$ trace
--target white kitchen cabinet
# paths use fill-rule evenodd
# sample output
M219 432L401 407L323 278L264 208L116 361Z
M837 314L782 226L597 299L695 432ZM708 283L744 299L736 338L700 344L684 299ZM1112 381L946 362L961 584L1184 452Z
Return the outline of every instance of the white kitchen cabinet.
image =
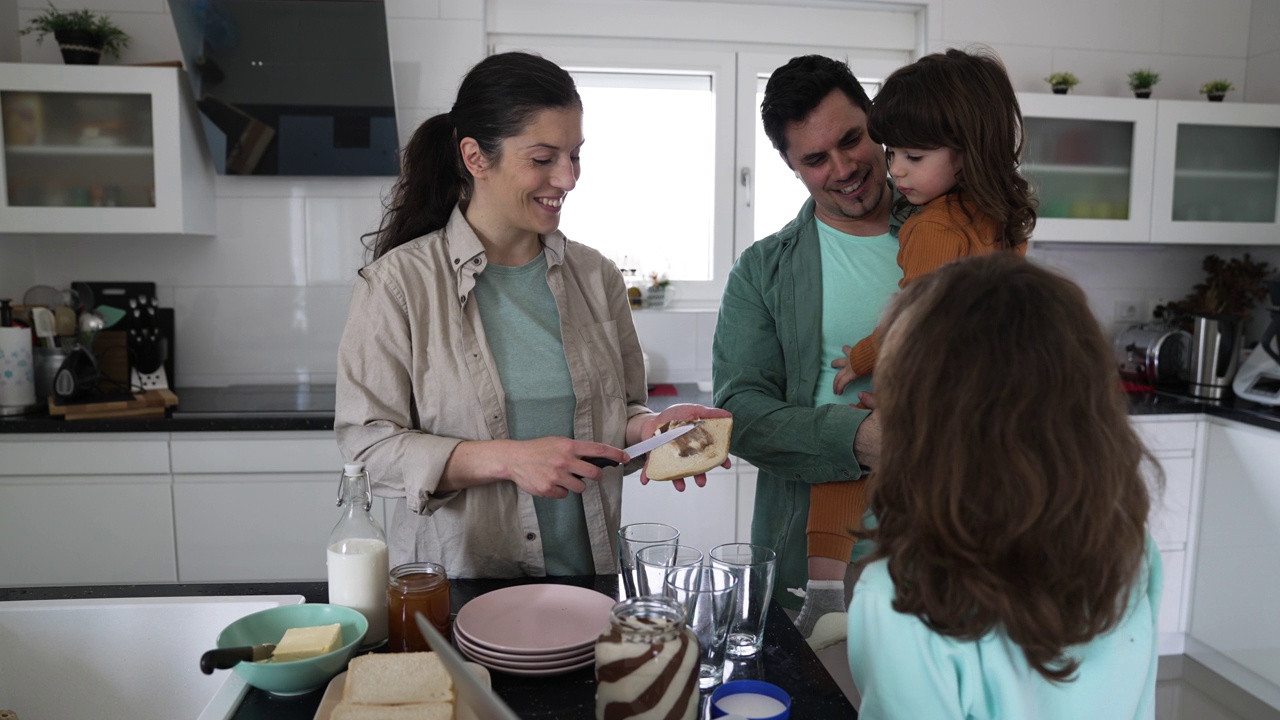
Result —
M186 79L178 68L0 63L0 122L3 126L0 160L0 233L188 234L211 235L215 232L213 170Z
M32 435L5 435L0 441L0 553L0 584L11 586L173 582L177 580L167 435L110 433L72 436Z
M1220 103L1160 100L1155 158L1155 186L1152 215L1152 241L1163 243L1222 244L1280 244L1280 105L1249 103Z
M736 469L718 469L708 472L706 487L699 488L690 481L685 492L677 492L672 483L654 481L641 486L638 472L624 478L622 509L622 525L640 522L662 522L676 527L681 532L680 543L695 547L705 554L716 545L738 541L739 483Z
M1023 172L1035 189L1039 204L1034 241L1149 242L1157 103L1132 99L1028 93L1018 97L1024 119L1025 135Z
M1280 597L1280 432L1217 418L1208 419L1207 458L1198 545L1192 582L1194 588L1186 654L1267 702L1280 709L1280 618L1276 611L1276 599Z
M173 435L174 503L179 578L181 582L280 580L325 580L326 540L342 511L335 505L343 461L331 431L304 432L182 433ZM373 513L386 530L384 499L374 498Z

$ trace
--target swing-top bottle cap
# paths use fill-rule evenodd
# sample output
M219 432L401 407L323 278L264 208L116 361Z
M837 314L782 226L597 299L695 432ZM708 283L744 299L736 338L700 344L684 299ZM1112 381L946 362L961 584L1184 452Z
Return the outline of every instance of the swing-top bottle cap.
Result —
M358 475L365 472L365 464L362 462L353 462L351 463L345 463L343 467L343 475Z

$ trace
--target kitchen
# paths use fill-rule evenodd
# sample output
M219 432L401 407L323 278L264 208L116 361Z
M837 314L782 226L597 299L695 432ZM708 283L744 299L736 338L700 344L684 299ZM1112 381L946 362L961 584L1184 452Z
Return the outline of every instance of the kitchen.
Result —
M1020 92L1047 94L1046 74L1069 68L1085 79L1074 95L1126 97L1123 68L1151 65L1165 73L1156 98L1202 102L1195 89L1207 78L1227 76L1240 88L1227 102L1280 103L1280 81L1271 72L1280 51L1280 18L1274 4L1189 2L1168 6L1151 3L1142 14L1100 2L1094 4L934 2L886 50L880 25L845 29L825 21L843 2L713 3L645 1L620 3L564 2L388 2L401 138L427 116L449 109L457 78L493 44L527 43L530 37L622 38L616 45L750 46L784 55L808 47L872 47L871 57L984 41L1001 53ZM326 392L334 379L336 347L361 250L355 239L376 226L385 178L213 178L217 232L209 237L7 233L0 240L0 296L19 296L33 284L64 285L76 278L155 281L161 306L174 308L179 360L174 386L190 388L260 385L303 388L304 403ZM234 488L253 491L265 508L285 507L302 494L313 496L314 527L332 523L332 477L340 462L328 434L301 429L263 435L274 419L267 412L236 435L181 433L93 439L98 454L84 456L38 445L40 474L67 478L97 475L104 466L132 476L161 518L179 514L177 542L172 525L153 529L167 540L168 556L155 559L162 572L130 579L163 582L177 563L184 581L230 579L223 552L196 541L212 529L180 521L200 522L200 508L234 506ZM1117 315L1117 305L1137 300L1148 310L1159 300L1181 298L1201 278L1200 261L1207 252L1251 255L1280 265L1276 229L1249 246L1165 245L1155 234L1119 244L1036 241L1029 255L1064 271L1086 288L1098 318L1116 331L1130 323ZM710 336L715 323L714 292L696 298L693 288L676 283L678 301L672 309L639 311L635 317L656 381L691 387L710 379ZM96 2L135 38L122 63L167 60L182 56L165 2ZM56 46L23 40L0 48L6 62L59 63ZM1208 422L1191 415L1192 439L1169 447L1170 460L1203 464ZM19 27L43 6L31 0L0 2L0 30ZM749 470L739 470L737 490L723 482L714 498L749 510ZM266 559L244 579L296 579L279 574L282 566L297 573L296 563ZM706 533L741 533L749 519L742 513ZM1199 469L1187 481L1208 492L1209 470ZM104 484L93 489L110 508L120 505ZM756 21L717 22L727 12ZM249 485L253 477L270 477L269 487ZM172 486L175 508L164 508ZM111 576L85 578L110 583Z

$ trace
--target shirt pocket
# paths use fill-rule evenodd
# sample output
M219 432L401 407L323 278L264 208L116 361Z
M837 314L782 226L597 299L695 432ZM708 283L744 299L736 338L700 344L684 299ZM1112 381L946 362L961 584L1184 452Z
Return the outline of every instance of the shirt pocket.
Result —
M623 365L616 320L609 320L604 322L587 324L578 326L578 333L583 343L584 369L587 375L605 396L620 399L624 397Z

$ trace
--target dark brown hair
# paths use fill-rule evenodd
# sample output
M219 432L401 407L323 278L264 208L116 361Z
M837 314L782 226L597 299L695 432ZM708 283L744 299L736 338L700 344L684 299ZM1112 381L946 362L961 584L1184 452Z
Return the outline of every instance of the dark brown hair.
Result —
M939 634L973 641L997 629L1022 648L1031 667L1051 681L1069 681L1079 664L1063 651L1114 628L1123 617L1145 553L1149 492L1138 465L1148 454L1130 424L1111 350L1079 286L1011 253L995 253L954 262L908 285L892 303L886 315L876 381L883 438L881 463L870 480L871 503L878 519L877 548L868 560L885 558L896 589L895 611L916 615Z
M805 120L830 93L839 89L851 103L868 113L872 104L865 90L845 62L818 55L792 57L787 63L772 72L766 86L761 106L762 125L774 148L787 158L788 145L785 131L788 124Z
M583 107L571 74L552 62L532 53L510 52L489 56L473 67L462 80L452 111L431 117L416 130L401 154L401 172L387 204L379 230L364 237L373 239L369 248L375 260L397 246L446 226L455 205L469 194L472 180L460 157L459 140L468 137L475 139L486 157L494 162L500 157L502 140L520 134L539 110Z
M997 245L1011 250L1026 243L1036 223L1035 203L1028 182L1018 173L1023 140L1023 123L1019 103L1004 67L996 56L953 49L928 56L891 73L873 101L867 129L872 139L890 147L924 149L951 148L964 158L955 192L972 220L972 207L1003 225ZM900 216L911 208L906 198L899 198L894 209Z

